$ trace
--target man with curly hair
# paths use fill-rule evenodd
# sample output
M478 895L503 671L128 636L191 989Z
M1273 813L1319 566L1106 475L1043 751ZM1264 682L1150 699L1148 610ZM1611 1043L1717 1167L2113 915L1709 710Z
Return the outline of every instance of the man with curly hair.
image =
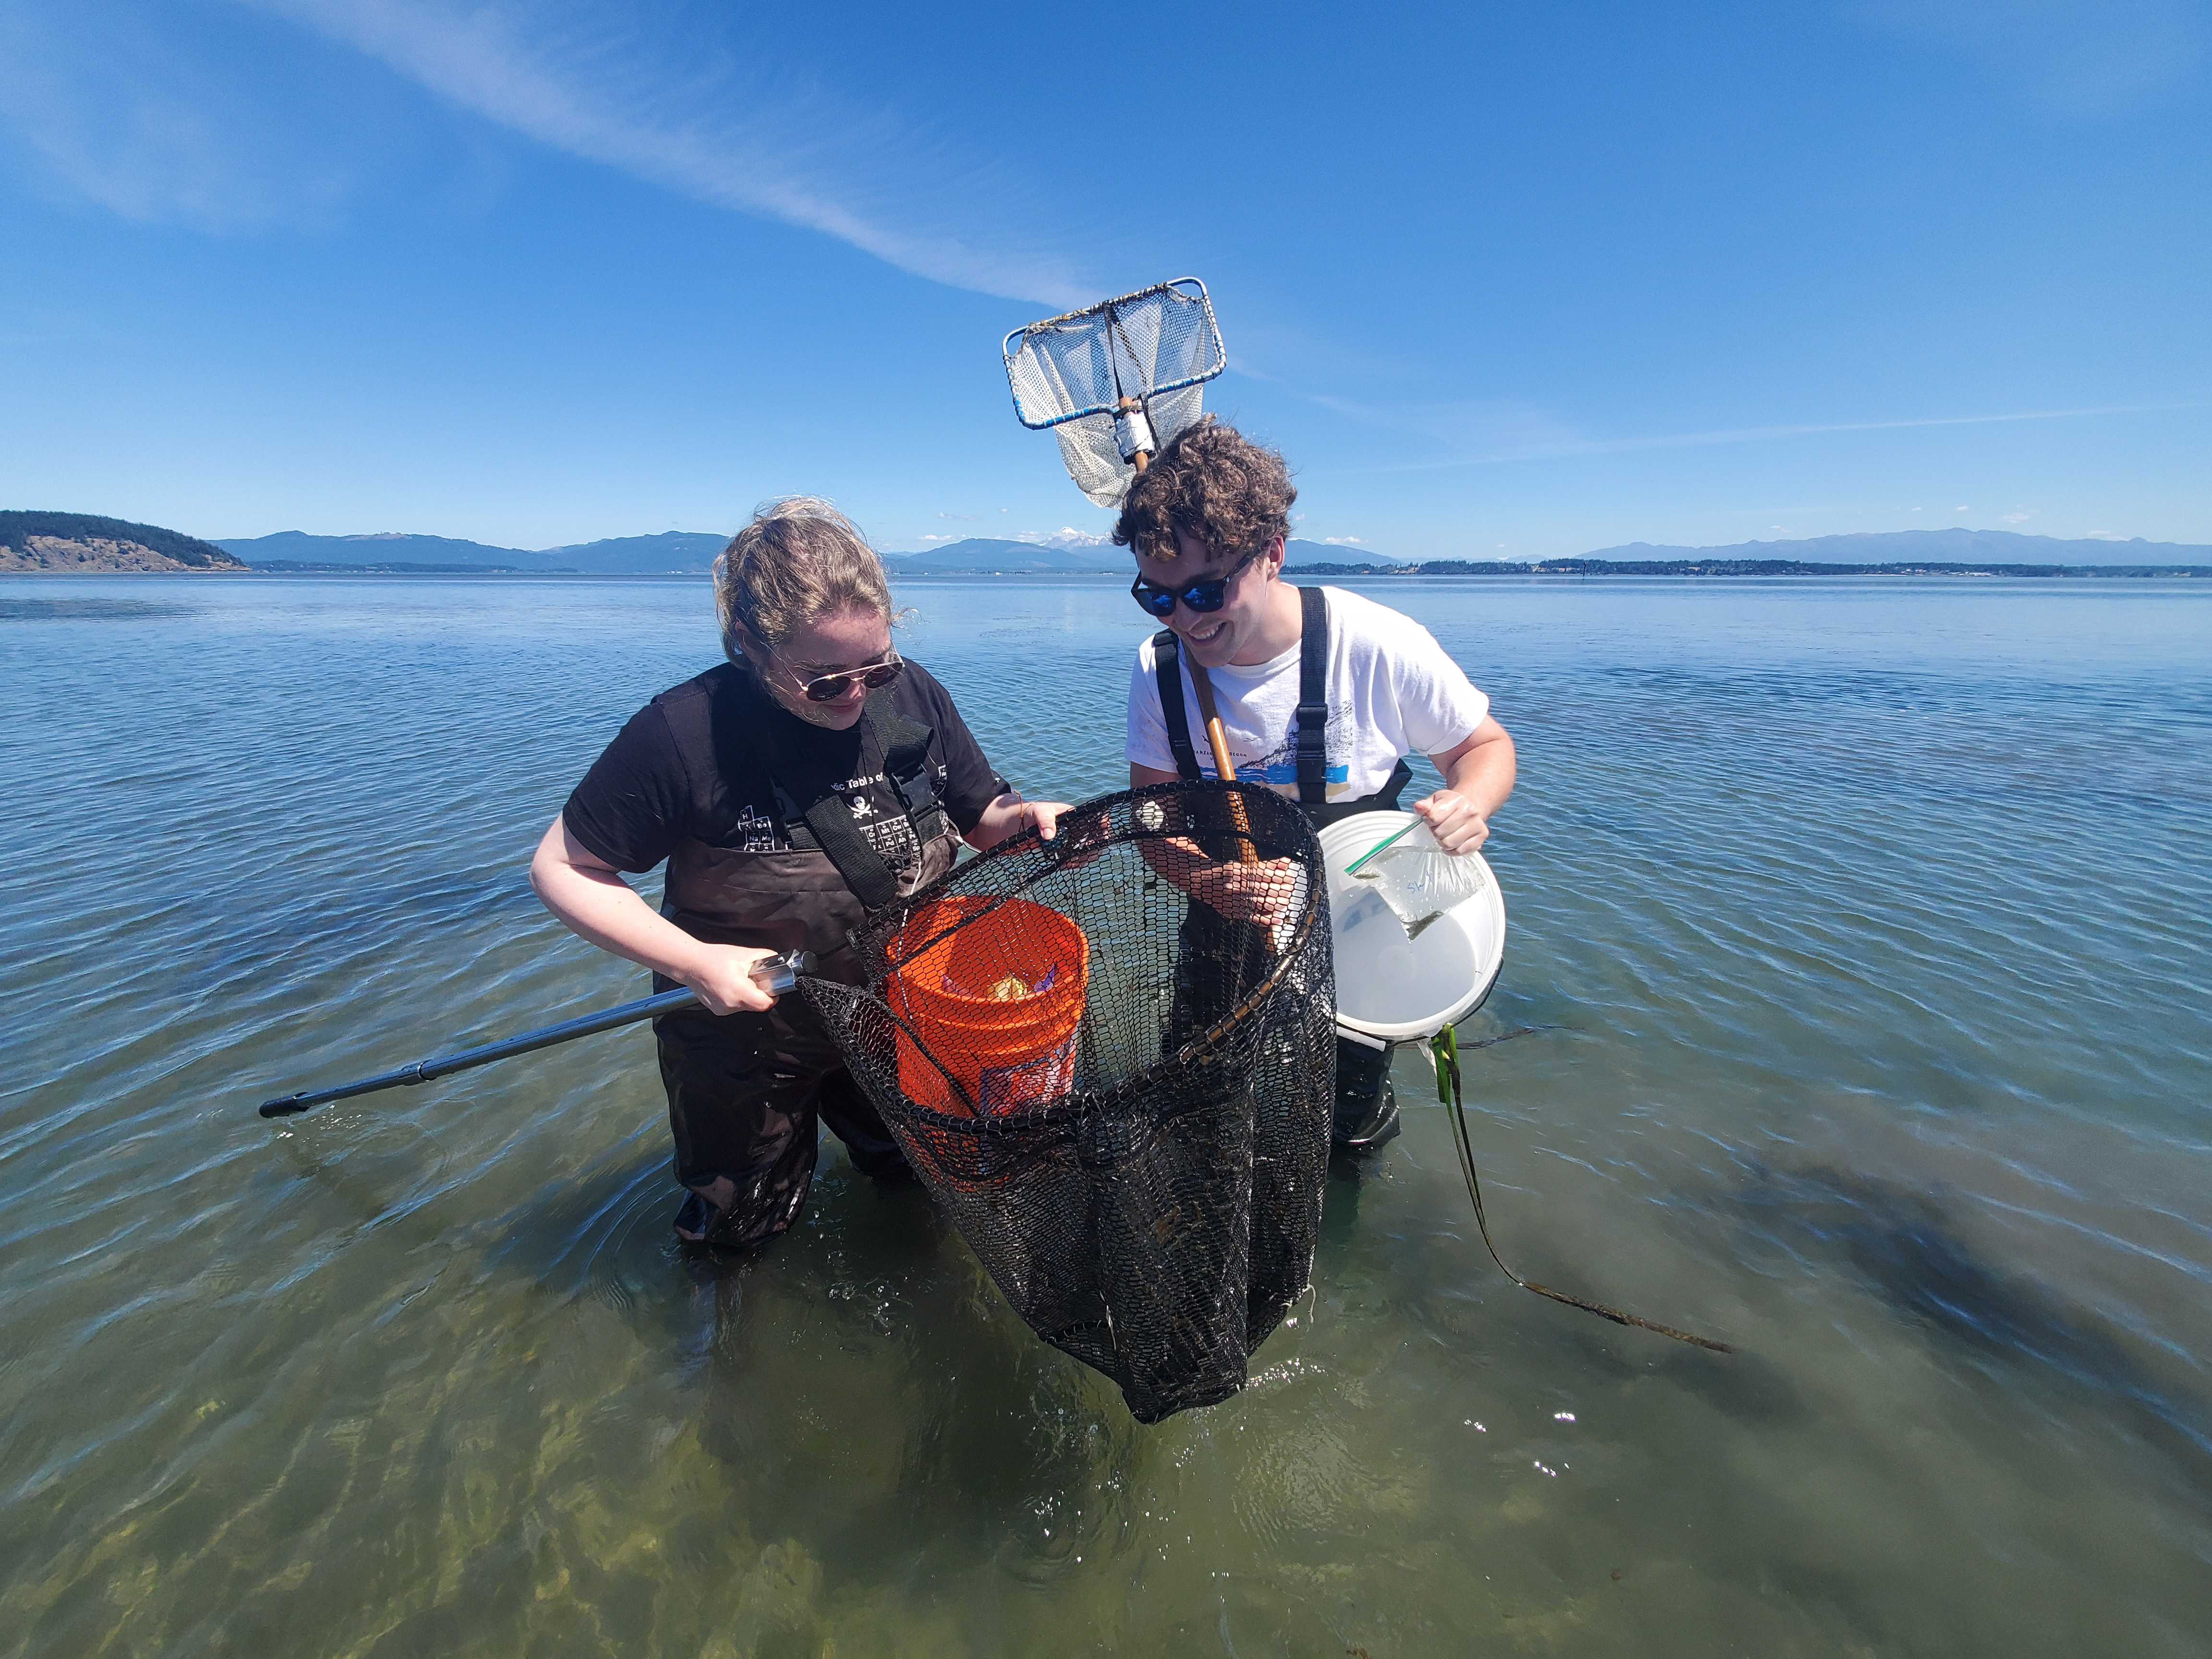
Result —
M1355 811L1394 809L1411 775L1405 755L1425 753L1445 778L1445 787L1412 805L1448 853L1472 853L1487 839L1489 818L1513 789L1515 746L1480 692L1422 625L1396 611L1339 587L1294 587L1281 577L1295 490L1282 456L1209 419L1185 430L1133 482L1112 537L1135 555L1138 602L1166 627L1139 647L1128 698L1127 753L1133 787L1217 775L1196 708L1218 711L1234 773L1297 800L1316 829ZM1371 1151L1400 1132L1385 1048L1340 1032L1334 1143L1340 1151ZM1217 866L1195 892L1220 918L1208 921L1194 905L1194 922L1231 930L1270 927L1279 881L1259 867ZM1203 1019L1203 988L1189 987L1185 1018Z

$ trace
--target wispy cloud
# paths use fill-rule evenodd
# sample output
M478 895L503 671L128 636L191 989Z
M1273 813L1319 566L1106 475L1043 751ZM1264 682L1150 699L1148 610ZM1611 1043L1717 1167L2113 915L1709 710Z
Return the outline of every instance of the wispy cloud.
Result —
M2088 115L2129 107L2155 94L2197 83L2197 71L2212 51L2212 29L2200 0L1859 0L1857 15L1879 27L1954 51L1980 63L2039 102L2066 113Z
M629 173L709 204L781 220L835 237L902 270L952 286L1054 307L1078 304L1091 295L1073 263L1048 250L1044 236L975 211L974 203L1016 204L1035 194L994 161L963 154L945 138L881 109L857 107L820 87L763 73L726 40L646 6L616 11L570 0L242 0L259 10L298 22L376 58L453 104L566 153Z
M15 0L0 7L0 125L40 161L48 180L121 216L226 232L332 218L365 179L386 173L396 135L404 149L424 125L409 82L455 109L583 160L612 167L703 204L816 230L931 281L1058 310L1104 291L1058 249L1097 243L1042 177L878 99L863 101L793 69L788 51L750 40L750 11L637 0L253 0L184 8L156 0ZM399 82L373 71L348 81L332 65L365 58L399 74Z
M1446 459L1352 469L1360 472L1425 471L1570 457L1774 441L1815 435L2055 420L2202 409L2212 404L2194 402L2150 405L2121 405L1863 422L1808 423L1718 429L1692 433L1608 439L1559 438L1509 444L1489 451ZM1332 405L1350 410L1353 406L1337 402ZM1383 424L1405 425L1405 422L1388 421Z
M1428 401L1408 399L1386 404L1299 389L1295 395L1364 424L1423 436L1468 456L1508 458L1537 453L1569 453L1585 441L1578 432L1548 410L1530 404L1496 400Z
M320 216L342 199L349 182L343 167L286 138L287 98L244 100L221 40L199 40L128 3L74 5L68 11L27 3L0 6L0 118L60 187L130 221L179 222L218 233L252 228L279 219Z

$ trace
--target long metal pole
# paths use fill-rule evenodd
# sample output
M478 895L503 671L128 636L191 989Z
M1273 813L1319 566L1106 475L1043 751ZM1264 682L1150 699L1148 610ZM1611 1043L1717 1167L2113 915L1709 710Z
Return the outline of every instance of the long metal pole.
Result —
M320 1104L392 1088L415 1085L450 1074L663 1014L697 1006L696 994L683 988L525 1033L507 1040L422 1060L403 1068L323 1090L300 1092L265 1101L258 1109L260 1116L271 1119L301 1113ZM757 965L753 976L777 995L792 989L799 974L811 971L813 963L808 952L793 952L787 957L771 957Z

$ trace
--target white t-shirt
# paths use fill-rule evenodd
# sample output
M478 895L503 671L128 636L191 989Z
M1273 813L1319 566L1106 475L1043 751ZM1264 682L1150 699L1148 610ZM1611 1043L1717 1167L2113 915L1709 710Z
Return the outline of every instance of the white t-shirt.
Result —
M1381 790L1401 757L1444 753L1471 736L1488 714L1488 700L1422 626L1401 613L1343 589L1323 587L1328 617L1327 798L1332 802L1358 799ZM1217 667L1208 670L1232 763L1239 778L1266 783L1294 801L1297 798L1297 719L1300 653L1296 645L1265 665ZM1176 770L1159 699L1153 647L1150 636L1139 646L1128 697L1127 759L1133 764L1171 773ZM1215 775L1185 649L1179 651L1188 723L1201 772Z

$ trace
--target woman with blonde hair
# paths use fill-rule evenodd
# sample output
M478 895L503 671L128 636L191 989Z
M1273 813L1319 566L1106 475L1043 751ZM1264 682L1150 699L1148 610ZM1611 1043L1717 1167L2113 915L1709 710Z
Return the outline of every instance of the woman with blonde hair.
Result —
M855 527L824 501L797 497L764 506L715 561L715 599L727 661L659 696L629 720L579 785L536 850L530 878L546 907L582 938L654 971L656 990L690 986L702 1006L655 1020L679 1181L688 1190L675 1225L684 1240L727 1247L757 1244L789 1227L802 1212L813 1176L819 1120L841 1136L858 1169L881 1178L909 1178L903 1157L801 997L775 998L750 976L763 957L801 949L814 952L823 976L860 981L847 933L876 908L915 890L951 867L960 838L981 849L1030 827L1050 840L1064 804L1024 801L991 768L942 685L891 646L892 609L882 562ZM665 900L658 914L623 878L666 861Z

